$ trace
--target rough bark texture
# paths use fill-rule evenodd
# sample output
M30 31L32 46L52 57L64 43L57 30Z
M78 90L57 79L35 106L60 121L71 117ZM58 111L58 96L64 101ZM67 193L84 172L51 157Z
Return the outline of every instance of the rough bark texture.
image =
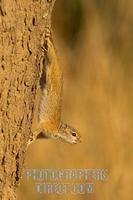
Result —
M0 52L0 61L1 65L0 70L0 163L1 161L0 170L0 199L6 200L11 199L11 200L16 199L15 190L20 181L22 172L26 149L27 149L27 142L31 134L31 125L32 123L36 89L38 82L39 69L38 65L39 51L42 38L45 32L45 26L50 23L51 13L55 0L51 1L45 0L0 0L0 45L1 43Z

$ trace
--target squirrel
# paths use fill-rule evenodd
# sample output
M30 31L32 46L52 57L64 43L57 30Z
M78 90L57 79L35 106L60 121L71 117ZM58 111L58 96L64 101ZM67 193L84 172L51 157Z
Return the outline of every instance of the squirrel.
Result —
M37 126L34 132L33 133L34 139L43 138L47 138L60 139L69 143L74 144L81 142L80 137L80 136L77 130L69 125L61 121L62 99L63 79L63 75L62 70L59 64L54 45L52 39L51 32L49 27L47 27L46 32L44 39L44 41L42 47L44 60L43 58L42 70L44 74L40 79L40 82L44 83L39 87L41 88L41 92L38 111L37 114Z

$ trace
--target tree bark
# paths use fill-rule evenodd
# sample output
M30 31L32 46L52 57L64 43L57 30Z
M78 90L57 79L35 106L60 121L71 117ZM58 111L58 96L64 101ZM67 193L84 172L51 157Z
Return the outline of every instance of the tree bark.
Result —
M15 191L20 181L22 173L24 160L28 142L31 135L31 128L33 117L33 113L35 102L35 97L37 85L39 84L38 78L40 70L38 65L39 51L41 47L41 41L45 33L45 27L51 23L51 13L55 0L10 0L0 0L0 45L1 43L0 52L0 64L1 62L0 71L0 163L1 161L0 170L0 199L5 200L11 199L12 200L16 199Z

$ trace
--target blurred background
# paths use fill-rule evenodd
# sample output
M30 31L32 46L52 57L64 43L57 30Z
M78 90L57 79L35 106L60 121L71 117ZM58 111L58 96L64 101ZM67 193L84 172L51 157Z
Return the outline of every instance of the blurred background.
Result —
M29 147L25 163L25 168L29 168L33 169L37 168L41 169L48 168L63 169L74 168L105 168L109 170L109 177L107 181L103 183L96 183L94 194L76 195L55 195L37 194L34 187L35 182L26 182L24 177L18 191L18 200L30 199L35 200L41 200L45 199L50 200L71 200L80 200L84 199L95 200L133 200L132 190L133 180L133 136L132 132L133 128L133 2L129 0L66 0L57 0L54 8L53 19L54 42L57 49L59 59L64 71L64 84L63 111L62 115L63 121L67 122L77 128L82 136L82 143L77 145L72 145L58 141L50 140L38 140Z

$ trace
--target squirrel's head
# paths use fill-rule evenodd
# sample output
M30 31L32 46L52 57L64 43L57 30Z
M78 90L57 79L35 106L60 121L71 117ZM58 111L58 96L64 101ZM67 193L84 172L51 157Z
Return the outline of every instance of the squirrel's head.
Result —
M60 126L59 131L55 136L57 138L59 138L67 142L72 144L76 144L82 141L79 139L81 138L77 130L74 128L66 124L61 122Z

